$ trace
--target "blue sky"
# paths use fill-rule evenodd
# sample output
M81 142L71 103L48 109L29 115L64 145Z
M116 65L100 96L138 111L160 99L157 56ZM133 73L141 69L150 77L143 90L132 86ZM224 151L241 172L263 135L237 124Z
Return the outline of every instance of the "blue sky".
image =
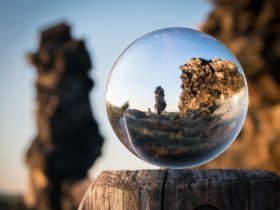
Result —
M46 1L30 0L6 1L0 0L0 123L0 191L13 192L21 192L25 189L28 170L24 162L24 154L36 133L34 110L35 106L34 101L34 81L36 77L34 68L26 63L25 56L27 52L36 50L38 42L38 31L47 26L62 21L66 21L71 24L74 37L84 39L87 47L92 57L95 67L91 74L95 81L96 85L90 95L95 116L100 125L100 130L106 139L102 156L90 172L91 177L95 176L102 170L150 168L155 168L130 154L118 141L110 127L105 108L105 91L107 79L114 63L120 54L129 44L142 35L155 30L168 27L184 27L197 28L206 18L212 7L207 0L168 0L154 1L146 0L132 1L124 0L114 1L80 0L59 1L51 0Z
M230 51L225 48L220 42L210 36L195 30L176 27L171 27L155 31L145 35L138 39L123 52L114 65L108 84L106 95L106 100L115 106L121 107L128 100L131 108L146 111L150 108L152 111L155 102L154 95L155 88L160 85L164 89L165 95L165 100L167 104L166 111L171 112L175 112L180 111L178 107L181 91L181 78L180 80L181 71L180 66L184 64L188 60L194 57L209 60L213 58L219 58L223 60L230 60L238 64L237 60Z

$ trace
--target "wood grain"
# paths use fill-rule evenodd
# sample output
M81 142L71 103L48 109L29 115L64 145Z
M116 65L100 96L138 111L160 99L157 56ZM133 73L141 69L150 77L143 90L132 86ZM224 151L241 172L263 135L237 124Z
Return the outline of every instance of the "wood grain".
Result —
M137 171L106 171L102 173L87 191L81 204L79 210L185 210L275 210L279 210L280 186L280 178L274 173L269 171L253 170L141 170Z

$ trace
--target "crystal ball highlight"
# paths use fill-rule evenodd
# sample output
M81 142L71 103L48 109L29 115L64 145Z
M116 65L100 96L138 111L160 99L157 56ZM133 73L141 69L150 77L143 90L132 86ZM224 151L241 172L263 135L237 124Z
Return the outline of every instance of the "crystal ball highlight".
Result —
M106 106L109 119L114 131L124 146L141 159L158 166L170 168L186 168L200 165L218 156L228 148L240 132L246 116L248 105L248 94L246 80L241 65L231 52L220 42L207 34L187 28L166 28L149 33L139 38L126 48L114 64L108 81L106 93Z

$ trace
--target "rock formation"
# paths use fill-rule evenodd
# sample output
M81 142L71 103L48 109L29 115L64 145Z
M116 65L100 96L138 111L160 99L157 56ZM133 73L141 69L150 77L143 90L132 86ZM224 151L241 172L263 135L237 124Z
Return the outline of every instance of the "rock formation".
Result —
M97 124L93 117L89 97L89 93L94 84L88 73L92 66L89 55L82 40L73 39L70 32L70 27L63 23L58 25L51 27L41 32L39 48L36 53L27 55L29 62L35 66L37 71L36 88L36 117L38 132L27 153L26 159L29 169L30 183L26 199L27 206L31 209L46 210L68 210L77 209L84 192L88 185L87 173L89 169L101 154L101 149L103 142L103 137L100 135Z
M158 86L154 92L155 94L155 100L156 102L154 106L156 114L158 115L156 116L161 116L162 113L166 107L167 104L166 103L164 97L165 96L164 93L164 89L160 86Z
M215 104L220 98L225 99L239 92L244 86L244 81L242 75L238 71L237 66L233 62L229 61L223 61L217 58L207 61L203 59L199 58L192 58L180 67L182 71L181 78L182 82L181 86L182 92L180 96L179 109L181 112L185 113L191 110L204 110L205 114L211 114L214 110Z
M249 110L245 124L241 133L233 145L222 155L218 158L208 163L205 167L233 168L260 168L274 170L280 173L280 79L280 1L276 0L240 0L236 1L232 0L213 0L215 7L203 25L202 30L212 35L220 40L228 46L237 57L241 64L247 78L250 98Z

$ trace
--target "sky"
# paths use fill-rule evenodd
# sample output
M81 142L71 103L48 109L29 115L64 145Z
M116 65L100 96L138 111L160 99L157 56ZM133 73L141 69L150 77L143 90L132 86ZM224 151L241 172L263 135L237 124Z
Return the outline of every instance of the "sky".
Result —
M157 168L142 161L129 152L117 139L108 121L105 105L105 96L106 84L111 70L115 62L123 50L137 38L152 31L169 27L182 27L197 28L207 17L213 6L207 0L163 0L159 1L143 0L134 1L124 0L115 1L111 0L103 1L99 0L63 1L50 0L46 1L30 0L16 0L10 1L0 0L0 124L0 192L13 193L22 193L26 188L26 182L28 174L28 169L24 161L25 154L36 133L36 129L34 112L35 106L35 94L34 83L36 76L34 67L27 64L25 57L26 53L36 51L39 38L38 34L40 30L54 24L64 21L68 22L72 27L72 33L75 38L84 39L94 65L90 75L95 81L95 86L90 95L91 103L94 115L99 124L100 131L106 140L103 149L103 153L89 173L90 177L94 177L104 170Z
M180 27L170 27L149 33L139 38L124 51L115 63L109 78L106 93L106 101L115 106L121 107L125 102L129 102L130 108L145 111L149 109L153 110L155 102L154 90L160 85L164 90L165 98L167 105L166 112L179 112L178 106L180 99L180 95L182 91L180 78L181 72L180 66L184 64L191 58L201 58L208 60L215 58L219 58L223 60L230 60L238 65L238 61L233 54L214 38L210 36L192 29L188 29Z

